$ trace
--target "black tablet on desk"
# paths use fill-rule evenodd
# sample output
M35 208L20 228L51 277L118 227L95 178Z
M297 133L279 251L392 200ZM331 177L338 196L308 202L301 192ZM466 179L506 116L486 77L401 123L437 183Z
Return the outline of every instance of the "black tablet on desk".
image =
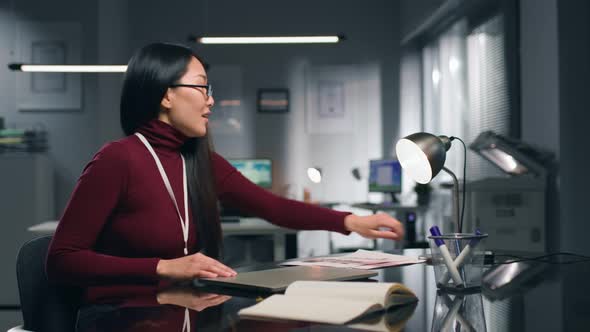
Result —
M287 287L293 282L301 280L311 281L346 281L364 279L376 276L378 272L372 271L327 267L313 266L292 266L258 271L239 273L234 277L203 278L195 280L196 283L221 287L233 288L271 293L275 293L284 292Z

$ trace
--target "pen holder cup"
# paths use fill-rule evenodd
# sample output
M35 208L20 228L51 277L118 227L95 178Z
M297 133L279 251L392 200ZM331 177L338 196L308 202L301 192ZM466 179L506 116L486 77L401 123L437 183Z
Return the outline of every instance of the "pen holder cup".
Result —
M437 236L428 236L431 250L432 260L437 288L459 291L480 288L482 279L484 260L485 238L489 235L485 234L451 233Z
M447 292L439 289L437 293L432 324L431 332L439 332L456 331L460 329L461 331L486 332L486 325L483 304L482 295L480 291L468 292Z

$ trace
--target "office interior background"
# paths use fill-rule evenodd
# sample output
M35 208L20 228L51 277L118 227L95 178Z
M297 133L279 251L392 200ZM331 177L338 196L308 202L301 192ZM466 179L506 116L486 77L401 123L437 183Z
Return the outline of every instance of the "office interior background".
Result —
M2 225L0 247L2 262L0 321L3 328L20 323L14 263L19 246L34 235L25 230L32 225L59 218L84 166L104 143L122 137L119 121L119 97L123 74L66 74L64 99L33 99L20 88L29 73L8 70L7 63L32 61L23 57L26 38L64 36L67 58L82 64L126 64L135 49L154 41L180 42L192 47L210 64L209 77L214 87L216 102L211 123L215 149L226 158L264 158L272 160L272 192L300 200L306 187L315 201L346 203L389 200L388 194L369 193L367 181L369 160L395 158L395 142L403 136L419 131L462 137L468 145L481 131L490 130L551 152L556 164L544 195L543 217L544 241L542 252L567 251L590 255L590 232L585 199L589 187L585 133L590 122L587 79L590 75L590 5L586 0L469 0L274 1L268 0L236 1L40 0L0 0L0 117L5 128L31 129L46 133L48 150L16 162L9 151L0 152L0 206ZM187 41L190 35L343 35L347 38L335 45L203 45ZM573 320L590 301L575 292L578 283L588 281L583 277L551 288L563 305L559 321ZM450 180L442 174L433 185L432 203L420 227L449 215L451 194L443 185ZM266 89L288 89L289 102L287 112L260 112L257 106L258 91ZM340 91L342 114L332 118L317 116L321 85L332 84ZM509 177L470 150L467 159L467 181ZM327 254L329 236L321 232L300 233L299 254ZM462 179L463 150L457 143L448 152L447 166ZM409 204L415 203L414 182L404 176L400 200ZM309 180L305 171L311 166L322 168L323 180L317 185ZM350 172L356 168L361 175L358 181ZM568 309L576 302L578 313Z

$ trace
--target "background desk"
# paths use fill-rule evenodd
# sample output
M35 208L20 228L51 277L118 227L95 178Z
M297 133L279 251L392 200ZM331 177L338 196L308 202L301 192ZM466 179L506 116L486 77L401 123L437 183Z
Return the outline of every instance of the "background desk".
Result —
M286 257L286 235L291 234L297 234L296 230L279 227L259 218L241 218L239 222L225 223L221 223L223 236L237 235L235 236L268 235L272 235L273 240L274 260L284 260ZM57 227L58 221L48 221L29 227L28 231L42 235L53 234Z

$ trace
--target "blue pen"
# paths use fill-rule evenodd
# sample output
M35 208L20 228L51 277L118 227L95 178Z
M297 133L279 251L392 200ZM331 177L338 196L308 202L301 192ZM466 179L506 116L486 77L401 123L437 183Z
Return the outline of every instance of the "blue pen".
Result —
M465 261L469 256L471 254L471 250L479 243L480 239L481 238L473 238L464 248L456 258L454 261L454 264L457 269L461 267ZM443 285L444 284L449 281L449 275L446 271L440 281ZM476 236L480 236L482 233L478 230L476 230L475 233Z
M434 240L440 251L444 262L452 278L456 285L464 284L462 279L460 275L443 240L439 238L435 238ZM430 227L430 232L432 236L441 236L441 232L437 226Z

